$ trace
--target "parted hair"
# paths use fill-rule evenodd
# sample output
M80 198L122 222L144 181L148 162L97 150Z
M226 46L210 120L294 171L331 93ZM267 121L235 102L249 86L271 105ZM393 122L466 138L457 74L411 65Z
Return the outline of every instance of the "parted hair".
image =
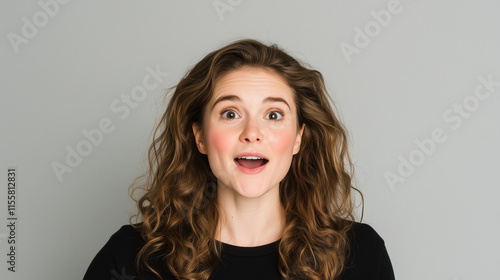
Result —
M285 279L337 279L344 269L349 251L348 231L355 221L353 191L358 191L353 185L353 166L349 155L347 130L333 111L334 106L326 89L322 74L289 55L280 47L274 44L267 45L256 40L246 39L233 42L208 54L185 74L177 84L167 92L172 93L166 109L153 133L153 141L148 151L148 170L133 182L131 195L137 203L138 213L131 217L131 223L141 234L146 243L139 252L136 261L139 270L145 270L158 276L158 264L178 279L208 279L220 261L221 245L215 238L220 215L217 197L217 179L211 172L207 156L198 151L192 128L193 123L201 124L205 107L213 95L216 82L223 75L242 67L253 67L273 71L282 77L293 91L297 110L298 128L305 124L300 150L293 158L289 171L279 185L280 201L285 211L285 225L279 244L279 271ZM134 191L142 189L141 196L135 200ZM136 218L141 223L132 223L132 218ZM135 183L143 177L142 184Z

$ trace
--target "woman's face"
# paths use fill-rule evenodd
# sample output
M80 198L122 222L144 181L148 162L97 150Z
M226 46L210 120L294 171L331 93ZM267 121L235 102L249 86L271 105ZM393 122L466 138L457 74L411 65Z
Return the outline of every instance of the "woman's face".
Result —
M293 91L279 75L265 69L259 68L244 67L225 74L216 83L214 93L210 101L206 106L201 127L193 124L193 129L199 151L207 155L211 170L217 178L219 189L225 188L245 197L259 197L274 189L278 189L279 183L286 175L290 167L293 155L299 151L303 127L299 131Z

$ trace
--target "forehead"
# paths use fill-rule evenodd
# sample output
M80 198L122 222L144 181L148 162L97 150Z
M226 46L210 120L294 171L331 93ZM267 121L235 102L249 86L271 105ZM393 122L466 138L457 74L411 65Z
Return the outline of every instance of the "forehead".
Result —
M286 98L287 101L293 102L294 96L293 89L289 87L285 79L278 74L269 69L252 67L245 67L231 71L223 75L216 81L212 98L212 102L220 96L225 95L237 95L243 98L265 98L271 96Z

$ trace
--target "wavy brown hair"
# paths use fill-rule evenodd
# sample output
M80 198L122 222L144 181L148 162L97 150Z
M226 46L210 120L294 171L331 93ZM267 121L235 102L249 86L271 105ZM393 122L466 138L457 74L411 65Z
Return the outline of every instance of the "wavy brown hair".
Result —
M154 140L148 151L149 170L139 178L146 178L145 182L133 190L144 189L144 194L137 200L138 214L132 217L141 218L142 222L132 225L139 230L146 243L138 254L137 265L161 277L152 263L160 264L178 279L208 279L220 260L221 244L215 238L219 215L216 180L211 172L206 155L198 153L192 128L192 123L201 124L205 106L211 99L217 79L230 71L246 66L271 70L280 75L293 90L297 109L299 127L305 124L300 150L293 158L289 171L279 186L280 200L285 211L286 222L279 245L279 271L285 279L336 279L345 266L349 248L347 233L355 220L352 190L357 190L353 185L353 168L348 151L348 139L346 130L333 111L322 74L298 61L276 45L266 45L256 40L246 39L234 42L208 54L188 72L170 92L174 90L166 109L153 135Z

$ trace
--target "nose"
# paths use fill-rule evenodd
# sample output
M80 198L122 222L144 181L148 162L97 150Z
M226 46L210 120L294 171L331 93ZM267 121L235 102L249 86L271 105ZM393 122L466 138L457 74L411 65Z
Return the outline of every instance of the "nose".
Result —
M249 143L258 142L262 142L263 140L263 135L261 129L258 124L257 121L251 120L247 120L244 125L243 129L240 135L240 141L243 142Z

